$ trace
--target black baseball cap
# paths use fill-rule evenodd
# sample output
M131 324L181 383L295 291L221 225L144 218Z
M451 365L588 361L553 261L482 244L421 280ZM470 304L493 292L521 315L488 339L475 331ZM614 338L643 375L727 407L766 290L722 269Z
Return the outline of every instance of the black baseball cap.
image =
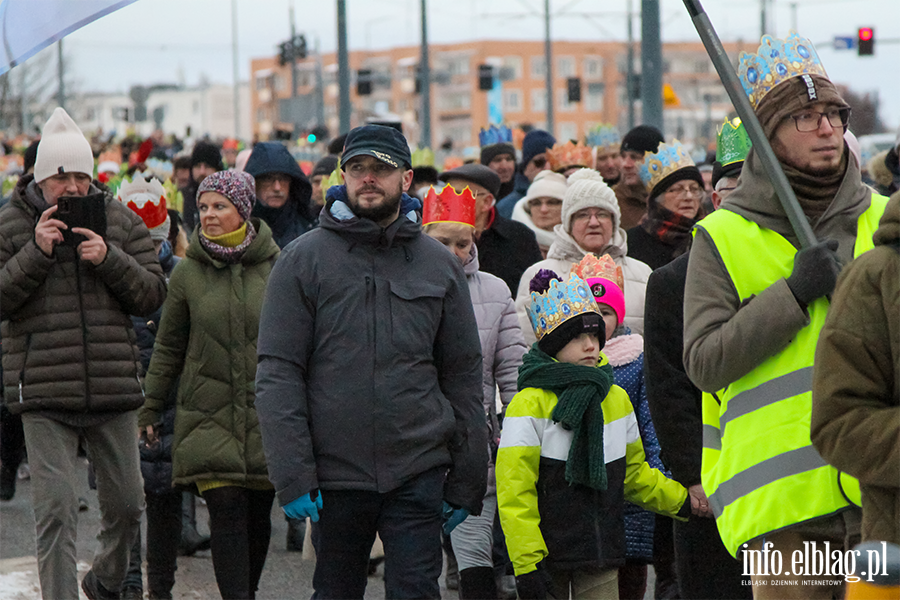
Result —
M351 130L347 136L341 161L342 170L349 160L357 156L364 155L371 156L385 163L398 168L411 169L411 156L407 140L396 128L379 125L366 125Z

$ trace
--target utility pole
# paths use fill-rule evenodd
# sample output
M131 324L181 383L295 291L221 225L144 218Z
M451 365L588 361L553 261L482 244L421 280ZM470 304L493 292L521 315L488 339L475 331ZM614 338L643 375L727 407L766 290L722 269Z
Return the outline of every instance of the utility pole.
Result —
M545 0L544 4L545 30L545 57L546 71L545 75L546 81L546 95L547 99L546 112L546 130L552 135L554 135L554 106L553 89L552 66L552 56L550 32L550 9L549 0Z
M659 0L642 0L642 25L641 58L642 71L641 80L642 123L656 127L663 133L664 125L662 99L662 75L663 68L660 35L660 13Z
M57 42L58 56L58 105L65 110L65 96L64 73L63 50L63 40L61 39Z
M793 1L790 5L792 18L791 21L792 25L791 26L792 30L797 31L798 29L798 3Z
M301 127L299 120L299 115L297 110L298 82L298 77L296 55L293 50L290 57L291 83L291 99L294 109L293 137L300 137ZM289 7L289 13L291 44L297 39L293 1Z
M430 86L431 80L429 58L427 30L427 11L426 0L421 0L421 53L419 75L421 78L420 84L422 108L421 115L421 128L420 147L431 148L432 144L431 123L431 90Z
M761 0L760 25L761 28L760 37L766 35L768 27L767 28L768 23L767 18L768 0Z
M324 105L324 91L322 61L320 50L319 39L316 35L315 44L315 58L316 98L316 116L317 126L325 126Z
M233 80L233 101L234 123L234 138L239 140L240 134L239 92L239 72L238 49L238 28L236 0L232 0L231 4L232 22L232 46Z
M628 0L627 7L627 74L626 85L628 104L628 129L629 131L635 127L635 113L634 98L632 94L632 89L635 74L634 71L634 51L633 28L633 5L632 0Z
M350 82L349 61L347 43L346 12L346 0L337 0L338 49L339 109L339 134L348 133L350 129L351 106L350 101Z

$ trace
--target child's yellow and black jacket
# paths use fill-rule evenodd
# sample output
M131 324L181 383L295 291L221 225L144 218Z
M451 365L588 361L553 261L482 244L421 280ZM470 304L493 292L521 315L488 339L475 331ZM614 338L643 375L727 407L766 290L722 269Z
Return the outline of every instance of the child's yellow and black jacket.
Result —
M499 513L515 575L532 572L541 561L556 569L617 568L625 563L623 499L658 513L684 519L691 513L686 488L647 465L636 418L626 392L615 384L601 404L605 421L603 438L608 487L602 491L565 482L565 468L573 433L552 420L551 415L557 403L556 393L536 388L525 388L516 395L506 410L496 468ZM601 365L608 361L601 355Z

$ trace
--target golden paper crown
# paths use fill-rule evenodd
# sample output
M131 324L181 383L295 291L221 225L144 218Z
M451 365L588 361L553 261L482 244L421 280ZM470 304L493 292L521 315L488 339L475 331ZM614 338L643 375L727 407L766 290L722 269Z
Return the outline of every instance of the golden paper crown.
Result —
M571 167L577 166L589 168L593 165L594 160L592 148L581 144L573 144L571 139L564 144L556 144L545 152L551 170L557 172L563 171Z
M622 268L616 264L614 261L607 253L598 259L593 253L587 253L580 262L573 266L572 272L585 280L592 278L603 278L615 283L624 291L624 280Z
M756 54L742 52L739 59L738 77L754 111L767 93L779 84L794 77L805 75L818 75L828 77L812 43L807 39L800 36L792 30L786 40L780 40L767 35L763 36Z
M647 189L652 191L656 185L669 175L683 168L696 165L687 151L677 139L670 144L660 144L658 153L646 152L644 162L640 168L640 176Z

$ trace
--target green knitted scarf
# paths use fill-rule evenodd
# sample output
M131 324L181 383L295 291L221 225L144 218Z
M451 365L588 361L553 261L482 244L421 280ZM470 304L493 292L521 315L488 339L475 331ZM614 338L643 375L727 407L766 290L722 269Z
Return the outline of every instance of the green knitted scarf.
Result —
M556 361L534 345L524 357L522 365L519 370L518 385L519 390L531 387L549 390L557 395L558 402L552 413L552 419L574 433L566 463L565 478L571 484L580 484L599 490L606 490L607 484L603 439L604 419L601 404L614 382L612 367L608 363L594 368Z

